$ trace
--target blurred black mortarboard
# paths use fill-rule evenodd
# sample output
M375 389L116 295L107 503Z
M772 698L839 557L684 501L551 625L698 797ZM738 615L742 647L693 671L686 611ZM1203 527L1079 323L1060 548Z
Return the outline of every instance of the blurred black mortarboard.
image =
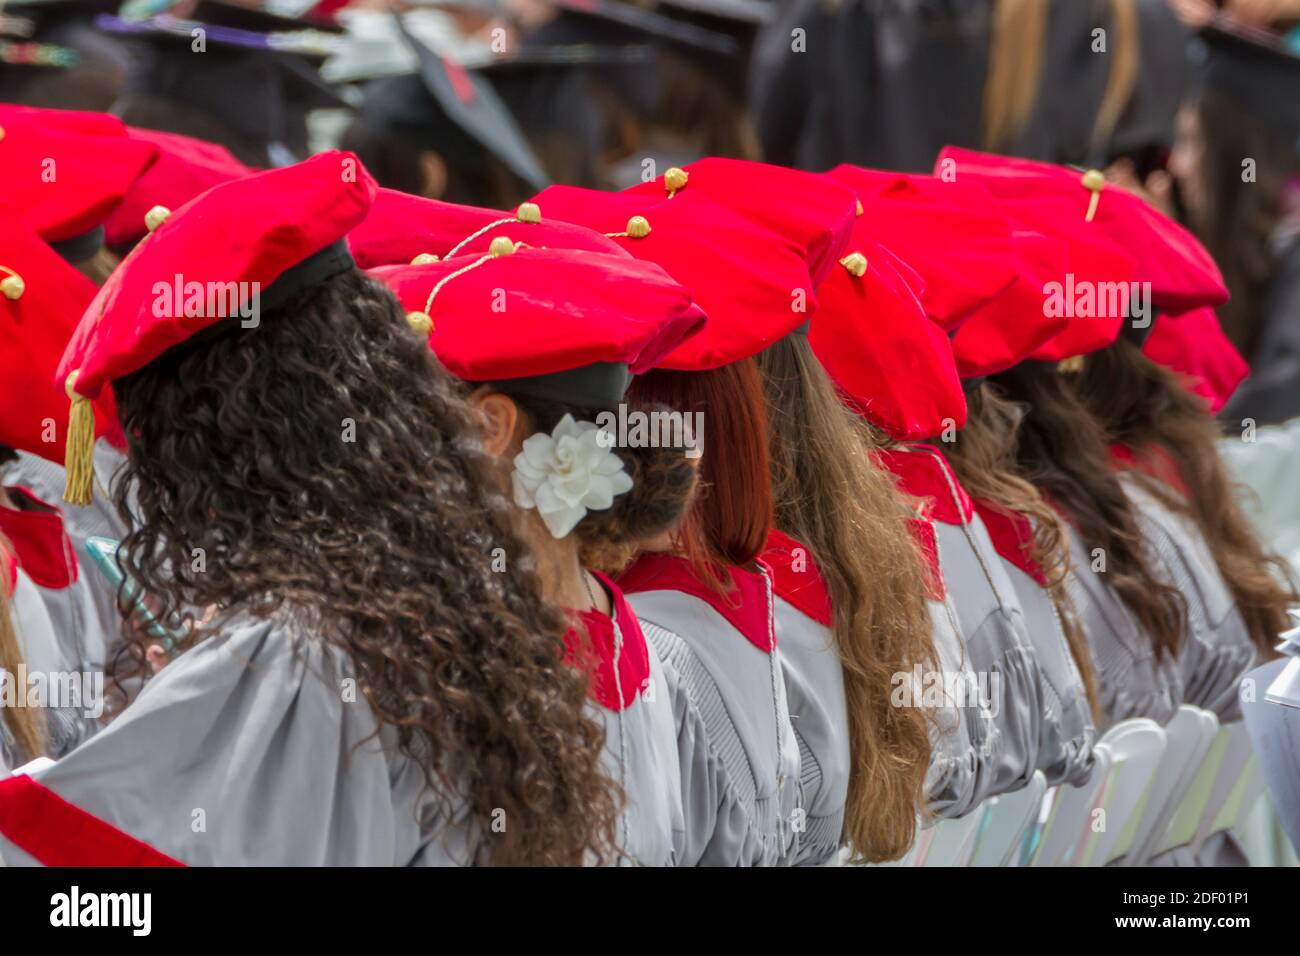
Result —
M107 110L124 80L129 66L125 46L95 29L90 22L96 14L114 10L120 0L5 0L0 6L0 34L18 44L0 52L0 100L44 107ZM27 47L19 40L36 45Z
M533 191L545 188L550 181L511 113L487 79L478 71L471 71L431 50L412 35L400 18L396 17L402 39L417 56L418 73L378 79L367 86L361 113L364 123L439 154L453 167L474 168L485 154L494 156Z
M1204 87L1227 96L1244 111L1264 123L1278 139L1300 152L1300 57L1279 38L1268 32L1237 26L1222 17L1199 34L1207 49L1202 79Z
M835 5L819 0L796 0L780 8L778 16L759 33L749 68L755 122L767 161L820 170L845 162L881 168L929 172L939 148L950 143L978 145L983 83L987 66L991 3L987 0L845 0ZM795 29L802 30L803 48L795 49Z
M191 20L162 15L136 21L100 15L95 22L102 30L133 39L136 53L124 92L114 109L136 125L195 136L224 144L241 160L255 166L282 165L308 155L306 114L315 109L345 109L347 105L320 76L316 65L326 57L333 30L322 31L312 24L210 0L198 0ZM202 36L202 50L196 50L197 36Z

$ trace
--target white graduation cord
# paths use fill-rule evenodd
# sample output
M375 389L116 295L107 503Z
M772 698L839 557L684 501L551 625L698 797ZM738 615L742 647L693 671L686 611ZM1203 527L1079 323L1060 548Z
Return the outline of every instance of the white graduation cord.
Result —
M767 612L770 648L769 655L769 667L772 680L772 687L776 733L777 753L777 775L776 779L778 807L778 841L783 843L786 826L784 815L779 811L780 797L786 782L784 774L784 741L779 712L779 676L777 670L777 645L775 629L775 608L773 586L766 566L758 561L758 568L764 579L767 601ZM802 810L802 788L798 788L796 795L796 810ZM798 831L793 833L794 843L792 852L797 852L799 841Z

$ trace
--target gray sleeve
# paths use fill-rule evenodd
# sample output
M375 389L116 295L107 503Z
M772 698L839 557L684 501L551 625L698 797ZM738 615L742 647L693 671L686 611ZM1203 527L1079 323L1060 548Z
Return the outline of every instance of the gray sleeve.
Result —
M1186 599L1188 614L1187 629L1178 662L1184 689L1184 702L1209 709L1225 721L1237 719L1241 713L1236 691L1241 677L1253 664L1257 655L1246 625L1207 545L1192 520L1174 512L1130 476L1123 481L1139 512L1146 541L1164 576Z
M422 770L394 749L389 733L374 734L378 724L363 696L355 690L342 655L294 626L242 619L170 663L114 723L35 778L68 802L167 854L191 865L397 865L415 862L469 862L454 856L469 845L443 806L425 787Z
M682 791L683 830L675 835L674 858L677 866L743 866L776 864L785 848L776 838L779 810L758 799L741 741L716 686L681 637L642 618L642 629L663 663L665 681L673 703Z

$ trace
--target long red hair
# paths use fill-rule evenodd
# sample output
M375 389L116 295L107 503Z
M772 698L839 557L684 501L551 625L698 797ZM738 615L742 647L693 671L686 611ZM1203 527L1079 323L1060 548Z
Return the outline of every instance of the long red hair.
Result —
M628 393L628 402L664 405L687 414L703 412L704 432L697 498L677 533L682 552L710 579L718 579L710 570L727 565L746 565L762 553L773 521L773 500L764 392L760 373L752 357L708 371L654 370L637 378Z

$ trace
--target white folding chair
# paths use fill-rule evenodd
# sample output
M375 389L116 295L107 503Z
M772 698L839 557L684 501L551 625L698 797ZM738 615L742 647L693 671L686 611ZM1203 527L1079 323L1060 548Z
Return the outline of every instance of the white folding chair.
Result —
M918 851L911 864L920 867L963 867L968 865L974 852L975 844L986 811L986 807L977 807L963 817L952 819L944 819L926 830L917 842Z
M1165 727L1166 739L1165 751L1156 769L1150 790L1142 802L1131 832L1122 833L1119 842L1110 853L1111 858L1126 866L1141 866L1149 860L1188 785L1211 747L1218 727L1217 717L1213 713L1191 705L1183 705Z
M1175 805L1164 831L1154 845L1151 855L1152 859L1183 847L1190 847L1199 829L1202 818L1206 813L1218 778L1223 767L1232 739L1231 729L1226 727L1220 729L1213 740L1211 746L1184 789L1175 793Z
M1056 788L1049 814L1029 863L1032 866L1055 866L1067 863L1067 858L1092 818L1091 814L1096 805L1110 771L1111 755L1105 742L1099 742L1094 749L1094 770L1089 780L1079 786L1062 785Z
M1083 866L1102 865L1112 856L1112 848L1116 846L1152 783L1166 745L1165 730L1149 719L1124 721L1101 738L1110 751L1112 759L1110 773L1104 785L1096 812L1100 827L1090 821L1085 830L1085 837L1070 860L1073 865Z
M1045 776L1037 770L1027 785L1018 791L1000 794L987 801L988 809L980 830L970 865L995 867L1015 865L1023 838L1037 819L1047 788Z

